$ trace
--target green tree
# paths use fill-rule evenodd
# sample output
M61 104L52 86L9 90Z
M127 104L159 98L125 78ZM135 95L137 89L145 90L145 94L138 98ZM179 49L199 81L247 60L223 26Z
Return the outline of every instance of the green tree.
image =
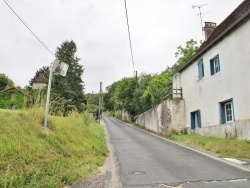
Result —
M135 88L136 84L135 77L129 78L124 78L118 81L107 87L107 91L104 95L104 104L105 110L114 111L123 109L127 111L132 115L137 115L142 113L157 105L167 99L171 97L170 91L172 91L172 79L173 75L193 57L196 52L198 48L198 43L192 39L187 41L185 47L179 46L177 48L178 50L175 54L177 61L172 67L168 67L160 74L141 74L138 78L138 88Z
M114 83L106 88L107 92L104 95L104 109L106 110L113 111L120 110L124 110L128 111L131 115L135 115L135 111L136 107L135 108L134 94L136 87L136 82L134 77L132 78L124 78Z
M134 99L136 108L136 115L137 115L146 111L147 109L148 111L151 107L151 96L149 95L145 92L147 88L149 85L150 80L154 77L150 74L141 73L138 78L138 87L135 91L134 95Z
M6 89L4 88L8 85L9 86L14 86L14 82L6 75L2 73L0 73L0 91Z
M109 111L114 111L118 109L115 109L115 106L118 106L114 104L118 101L116 101L115 91L118 84L118 82L114 82L113 84L107 87L106 86L106 91L108 92L104 93L103 97L104 105L104 110Z
M182 67L188 62L190 61L195 54L199 47L199 46L198 42L192 39L188 41L187 40L185 48L184 46L183 48L181 45L177 47L177 52L175 54L176 59L177 57L177 62L169 69L173 72L171 73L174 74Z
M99 108L99 94L95 94L87 93L89 94L85 94L85 97L87 101L87 106L86 106L88 111L92 111L90 112L97 111Z
M135 115L135 104L133 98L134 100L134 94L136 87L136 82L134 77L132 78L124 78L121 80L120 81L116 89L115 95L116 99L118 102L115 103L116 106L115 107L116 109L120 109L128 111L131 115Z
M84 97L84 83L81 77L82 76L84 71L83 66L78 63L80 59L74 54L77 52L77 47L73 40L70 41L64 41L61 45L61 46L57 48L56 55L55 53L56 58L68 64L69 66L66 76L64 77L60 75L54 75L52 80L52 84L51 93L54 94L59 94L57 95L61 97L59 98L64 98L66 101L64 105L64 117L68 112L73 110L77 110L78 112L82 112L84 109L82 104Z

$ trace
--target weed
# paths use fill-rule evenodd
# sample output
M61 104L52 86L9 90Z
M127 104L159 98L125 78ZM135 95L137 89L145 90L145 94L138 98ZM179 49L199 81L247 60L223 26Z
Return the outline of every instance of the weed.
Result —
M98 165L103 165L107 151L104 132L102 127L86 114L80 114L72 113L70 117L61 117L49 116L48 122L49 132L44 132L42 128L44 115L44 110L41 106L36 108L30 109L18 113L6 111L0 113L0 162L0 187L28 187L62 187L88 175L90 173L97 169Z
M174 134L170 133L170 139L173 139L177 141L193 147L194 147L219 154L224 157L230 157L242 159L250 159L250 142L246 140L242 140L234 139L231 137L224 139L225 138L209 137L203 136L196 134L187 134L189 135L181 134Z

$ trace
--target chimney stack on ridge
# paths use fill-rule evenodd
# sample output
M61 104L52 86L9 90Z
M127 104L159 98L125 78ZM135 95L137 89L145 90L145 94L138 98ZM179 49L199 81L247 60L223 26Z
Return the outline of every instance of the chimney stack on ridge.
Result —
M205 42L207 40L216 27L216 23L210 22L205 22L205 25L203 29L205 34Z

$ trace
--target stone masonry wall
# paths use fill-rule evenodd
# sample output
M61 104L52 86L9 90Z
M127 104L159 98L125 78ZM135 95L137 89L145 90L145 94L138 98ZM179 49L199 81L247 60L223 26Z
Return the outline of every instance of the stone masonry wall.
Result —
M181 99L171 99L166 101L165 101L160 104L157 106L149 110L138 116L137 120L136 118L136 123L137 125L146 129L154 132L161 135L165 135L174 130L180 131L181 129L185 127L185 110L184 101Z

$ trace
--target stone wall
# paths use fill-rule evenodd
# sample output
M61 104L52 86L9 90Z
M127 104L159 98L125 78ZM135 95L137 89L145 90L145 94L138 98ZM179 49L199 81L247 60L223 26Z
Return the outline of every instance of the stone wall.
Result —
M125 122L131 122L131 117L129 113L127 111L123 110L120 112L119 119Z
M195 129L194 132L201 135L206 136L213 136L223 138L229 138L246 139L250 140L250 120L241 120L243 121L238 121L226 124L222 124L213 126L211 126L200 128ZM190 128L189 131L190 133Z
M173 130L181 131L180 130L185 127L185 108L184 101L181 99L172 99L165 101L160 104L157 106L145 112L137 117L136 122L137 125L146 129L162 135L166 135Z

